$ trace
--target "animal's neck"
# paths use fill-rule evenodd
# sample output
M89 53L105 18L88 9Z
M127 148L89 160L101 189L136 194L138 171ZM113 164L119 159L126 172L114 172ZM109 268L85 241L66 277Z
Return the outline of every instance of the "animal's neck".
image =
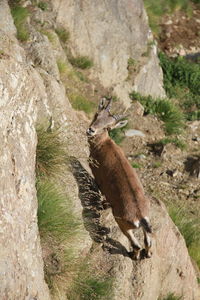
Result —
M110 139L110 138L107 131L106 131L102 133L94 136L95 137L90 137L88 140L91 150L92 149L102 148L101 147L108 139Z

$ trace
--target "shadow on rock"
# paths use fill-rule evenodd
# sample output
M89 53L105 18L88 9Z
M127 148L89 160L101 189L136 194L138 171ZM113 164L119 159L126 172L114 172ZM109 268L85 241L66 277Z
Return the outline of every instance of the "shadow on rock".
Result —
M194 176L195 177L200 178L200 156L196 155L198 156L193 156L187 157L187 158L185 162L184 161L185 169L190 175L190 176Z
M83 209L82 215L85 228L89 233L93 241L100 243L103 243L103 249L107 251L111 254L120 254L124 256L129 256L129 254L124 246L120 243L108 237L110 231L108 227L103 227L100 223L100 219L101 211L104 209L102 201L102 195L94 179L85 169L77 159L73 157L70 157L71 170L77 182L79 190L79 196Z

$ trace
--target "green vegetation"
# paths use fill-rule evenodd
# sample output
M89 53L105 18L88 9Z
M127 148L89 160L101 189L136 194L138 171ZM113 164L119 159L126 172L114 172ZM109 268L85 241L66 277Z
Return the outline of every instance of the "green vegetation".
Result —
M182 150L186 149L186 144L181 140L177 138L165 138L159 141L159 143L163 145L165 145L171 143L175 145L176 147L181 149Z
M62 74L66 72L67 68L66 62L64 61L59 59L58 61L57 59L57 64L60 74Z
M29 33L27 23L27 19L29 15L28 9L20 6L16 4L17 5L11 6L11 12L14 22L15 25L17 30L17 38L22 42L27 41L29 37Z
M155 161L152 166L154 167L152 168L157 168L161 167L162 163L161 161Z
M137 168L140 169L142 167L141 164L133 162L131 164L133 168Z
M80 224L77 219L74 215L71 208L72 207L71 203L69 199L57 186L47 179L43 180L39 180L36 186L37 190L38 206L38 224L40 235L42 239L46 238L51 237L55 240L58 241L68 240L75 235Z
M38 4L38 6L40 9L44 11L48 9L48 3L46 2L40 1Z
M81 69L88 69L92 67L93 65L93 63L89 57L85 56L80 56L76 57L73 57L69 59L70 63L74 66Z
M68 292L66 297L70 300L96 300L100 299L105 300L111 300L112 298L112 280L108 275L104 274L98 274L96 270L90 265L87 263L83 263L80 269L79 270L77 277L75 278L74 283L71 288Z
M161 66L163 70L164 78L164 87L169 98L177 98L180 106L183 110L185 114L187 119L190 120L200 119L200 71L199 64L195 63L188 62L184 57L180 57L173 59L167 57L164 53L160 53L159 56Z
M53 32L49 30L45 30L43 29L39 31L46 36L47 36L47 37L50 42L50 43L54 45L56 41L55 38L55 36Z
M182 296L175 296L174 293L170 293L167 297L161 299L164 300L181 300L182 298Z
M158 118L164 122L165 130L167 134L179 134L184 126L184 117L181 111L178 106L177 106L171 101L167 99L155 99L150 96L141 96L139 93L133 92L130 95L130 96L132 100L138 100L144 107L145 113L148 114L153 114L157 116Z
M81 95L76 94L72 94L68 96L73 108L77 110L81 110L88 114L93 113L96 107L95 103L91 102Z
M133 66L137 63L136 60L130 57L128 60L128 66Z
M173 221L179 229L185 240L190 255L196 262L199 268L200 266L200 251L199 253L200 245L200 225L199 218L198 218L194 216L189 216L188 212L187 210L183 208L179 208L175 205L171 205L169 208L169 214Z
M57 27L55 30L55 31L59 38L61 42L65 43L69 40L70 36L70 33L69 32L64 29L66 28L61 27Z
M61 173L64 166L67 162L68 160L66 152L66 147L65 143L62 142L60 138L60 134L59 130L45 130L43 126L39 126L37 129L38 142L36 152L36 172L37 176L41 177L44 176L52 176L57 175Z
M192 9L190 1L186 0L159 0L161 1L153 0L144 0L145 8L146 8L149 19L150 26L152 30L155 34L159 34L160 32L160 25L161 17L165 14L171 14L176 10L183 10L189 13L190 11L191 13ZM197 2L200 0L193 0L193 2Z

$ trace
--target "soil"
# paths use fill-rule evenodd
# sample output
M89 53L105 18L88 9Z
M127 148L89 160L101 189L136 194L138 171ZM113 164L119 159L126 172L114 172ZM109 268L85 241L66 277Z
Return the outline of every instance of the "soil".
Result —
M171 15L164 15L160 24L161 28L161 32L158 41L159 47L165 52L169 55L185 55L191 53L195 53L200 52L200 6L193 5L193 10L189 13L182 11L177 11Z

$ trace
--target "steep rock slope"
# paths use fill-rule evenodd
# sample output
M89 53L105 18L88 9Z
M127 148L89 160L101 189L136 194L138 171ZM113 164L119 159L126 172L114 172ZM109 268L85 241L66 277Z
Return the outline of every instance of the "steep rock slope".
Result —
M65 94L65 90L60 80L60 76L56 62L58 56L67 59L58 39L53 46L46 37L29 24L31 37L27 44L20 45L15 37L16 31L8 8L7 1L1 1L0 12L4 16L0 18L1 30L1 53L0 57L1 101L1 119L0 130L3 137L1 145L1 228L0 267L1 285L0 289L2 299L9 300L35 299L42 300L49 299L49 294L43 279L43 266L36 219L37 205L35 193L35 158L36 136L35 130L36 122L43 122L52 116L54 121L61 127L63 137L67 142L69 155L74 155L88 170L87 161L88 151L85 133L88 121L84 115L73 110ZM114 299L149 300L156 299L160 296L164 296L171 292L184 295L184 300L198 300L198 289L194 272L184 241L168 216L163 206L156 201L152 201L152 221L156 235L153 246L154 254L153 259L134 262L129 258L122 244L128 248L127 242L116 225L109 210L98 213L97 223L110 228L110 233L102 235L97 239L99 232L95 233L88 228L77 246L79 252L85 254L90 252L97 265L108 270L114 278ZM75 175L66 170L64 184L73 202L75 210L81 215L86 201L90 201L92 195L89 188L86 194L84 189L80 189L81 185L86 186L85 182L89 182L89 173L83 169L78 161L78 169ZM78 180L78 176L81 172L81 184ZM91 209L97 210L91 203ZM87 197L85 202L82 198Z
M36 103L42 96L42 90L38 87L41 85L39 76L34 69L27 65L25 61L25 54L22 48L20 48L14 36L16 32L6 1L1 1L0 6L0 37L1 58L0 61L0 92L1 96L0 113L0 130L1 134L0 159L0 171L1 175L0 186L0 209L1 213L0 246L0 296L2 300L15 299L15 300L28 299L49 299L49 293L46 285L44 281L43 266L37 224L37 202L35 188L35 151L37 139L36 140L35 124L37 113Z
M156 54L156 46L153 45L153 40L142 1L133 0L119 1L77 1L73 0L67 1L57 0L51 2L54 8L57 16L56 21L61 24L71 32L71 50L74 55L86 55L93 59L96 67L93 76L97 76L103 85L112 88L116 94L127 105L131 104L128 94L133 87L140 92L146 95L150 94L153 96L165 96L162 86L162 74ZM130 63L129 58L137 67L137 71L133 79L129 80L128 64Z

